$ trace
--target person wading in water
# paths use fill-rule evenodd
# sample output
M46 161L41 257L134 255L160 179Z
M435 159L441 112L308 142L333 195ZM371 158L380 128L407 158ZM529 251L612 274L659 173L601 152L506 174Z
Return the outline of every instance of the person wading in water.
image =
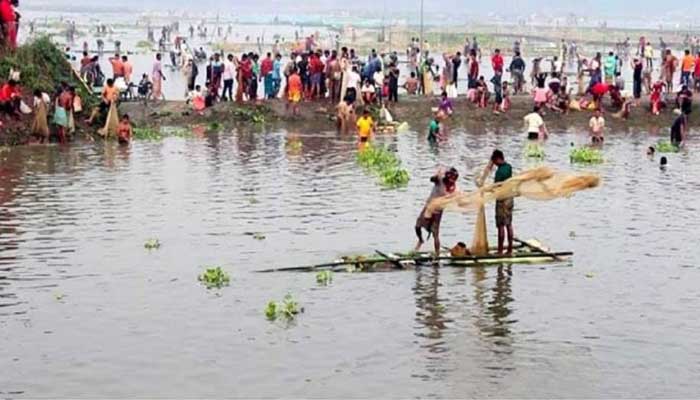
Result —
M424 228L428 233L428 239L432 233L434 243L435 257L439 256L441 247L439 235L440 231L440 227L443 211L437 211L429 216L425 215L427 207L433 199L454 193L456 190L456 183L459 177L458 171L454 168L450 168L447 172L441 169L430 179L434 186L425 206L418 217L415 226L415 230L418 240L415 250L419 252L424 243L422 232Z

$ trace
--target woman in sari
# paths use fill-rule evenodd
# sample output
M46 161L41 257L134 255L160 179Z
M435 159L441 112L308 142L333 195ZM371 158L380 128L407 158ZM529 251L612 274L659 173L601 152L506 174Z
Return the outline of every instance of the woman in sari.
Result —
M48 104L45 100L44 95L40 90L34 90L34 114L35 114L31 129L32 134L39 138L40 143L48 142L49 138L49 130L47 120L47 115L48 113L47 108Z
M162 71L161 54L157 52L156 56L156 60L153 65L152 72L152 98L157 101L164 98L162 91L162 83L165 79Z
M433 59L429 58L422 63L421 69L423 86L424 90L424 94L426 97L430 97L434 95L433 90L433 86L434 76L432 68Z

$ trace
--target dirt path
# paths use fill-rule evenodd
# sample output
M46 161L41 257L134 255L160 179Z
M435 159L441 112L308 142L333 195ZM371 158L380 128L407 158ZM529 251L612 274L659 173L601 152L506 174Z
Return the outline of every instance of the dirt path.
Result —
M128 113L136 126L186 126L196 124L219 123L225 126L246 124L263 125L251 122L248 110L255 110L255 106L221 102L200 114L194 112L184 102L170 101L145 106L140 103L125 103L120 106L120 113ZM532 110L532 102L529 96L517 96L512 99L513 106L509 113L496 115L489 109L479 109L462 97L453 101L455 113L448 122L452 128L462 128L469 131L475 131L487 129L505 129L518 131L523 129L522 118ZM279 100L265 101L259 109L264 115L264 124L267 128L282 127L327 130L335 129L332 106L329 102L306 102L302 104L300 116L292 117L287 114L285 103ZM612 116L614 110L607 110L606 119L610 130L636 132L652 130L667 129L676 117L671 110L665 110L659 117L649 114L647 101L643 101L640 107L633 108L629 120L618 119ZM431 115L431 108L437 106L438 98L411 97L403 97L398 104L389 106L395 120L408 122L413 129L420 130L427 126ZM550 130L563 130L572 129L587 130L591 113L573 111L565 115L549 112L544 118ZM690 123L691 127L700 127L700 119L693 118L691 113Z

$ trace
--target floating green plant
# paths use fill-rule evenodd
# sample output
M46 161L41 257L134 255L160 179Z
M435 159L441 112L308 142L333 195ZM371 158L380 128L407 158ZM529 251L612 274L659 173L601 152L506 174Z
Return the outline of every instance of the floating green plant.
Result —
M383 147L377 147L369 145L358 153L357 158L359 164L378 176L381 184L388 188L397 188L406 186L410 180L410 176L406 170L401 168L401 160L392 152Z
M237 119L241 121L250 122L257 124L261 124L265 123L266 119L266 115L269 111L269 109L262 107L255 107L253 108L237 108L233 110L233 116Z
M405 169L388 169L381 172L380 178L382 185L386 187L393 188L403 187L407 185L410 180L410 177L408 173Z
M159 130L154 129L149 127L144 127L140 128L133 128L133 135L135 139L144 140L162 140L163 137Z
M590 164L601 163L604 161L600 150L595 149L587 147L582 147L578 148L572 148L570 152L570 159L572 163L586 163Z
M230 279L229 275L219 267L207 267L203 274L199 275L198 280L208 288L206 289L219 288L229 285Z
M303 148L303 144L300 140L296 139L298 140L293 140L287 141L286 145L287 149L293 152L300 152Z
M268 320L275 320L277 317L277 303L274 301L269 301L265 309L265 314Z
M158 239L149 239L145 242L144 247L145 249L150 250L154 250L160 248L161 244Z
M325 271L321 271L316 274L316 280L318 284L326 286L327 285L331 283L333 279L333 272L329 270L323 270Z
M662 140L657 143L656 150L661 153L675 153L680 151L679 147L670 142L665 140Z
M525 155L527 158L544 159L545 155L545 153L543 149L540 145L534 143L530 143L526 146L525 151Z
M289 321L293 320L299 313L303 312L303 308L300 307L298 303L291 294L287 294L281 302L269 301L264 311L267 319L273 321L279 318L283 318Z

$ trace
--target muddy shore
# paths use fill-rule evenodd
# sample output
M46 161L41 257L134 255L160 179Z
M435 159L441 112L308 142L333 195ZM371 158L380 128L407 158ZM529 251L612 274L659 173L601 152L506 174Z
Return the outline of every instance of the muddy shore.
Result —
M188 105L181 101L169 101L144 105L143 103L124 103L120 105L120 114L128 113L135 126L142 127L179 126L184 127L192 125L217 123L226 126L234 126L249 125L267 128L277 128L331 130L336 126L333 120L333 105L326 101L314 101L301 103L300 115L293 117L287 114L285 102L278 100L264 101L258 105L222 102L200 113L195 113ZM481 109L468 102L466 98L453 99L455 112L447 123L451 128L464 129L471 132L503 129L518 130L523 128L522 118L532 110L532 99L528 96L514 96L512 100L512 108L507 114L493 114L490 108ZM615 110L605 107L608 129L617 132L642 132L652 130L668 129L676 116L671 109L665 109L660 116L653 116L649 111L648 101L643 100L639 107L634 107L628 120L619 119L613 116ZM431 108L437 106L438 98L412 97L402 97L398 103L389 107L395 120L409 123L412 129L420 130L426 127L431 116ZM583 111L572 111L567 114L548 112L544 117L550 131L587 130L591 113ZM257 109L264 114L264 122L252 122L242 110L251 111ZM700 119L693 118L691 113L690 123L691 127L700 127Z

